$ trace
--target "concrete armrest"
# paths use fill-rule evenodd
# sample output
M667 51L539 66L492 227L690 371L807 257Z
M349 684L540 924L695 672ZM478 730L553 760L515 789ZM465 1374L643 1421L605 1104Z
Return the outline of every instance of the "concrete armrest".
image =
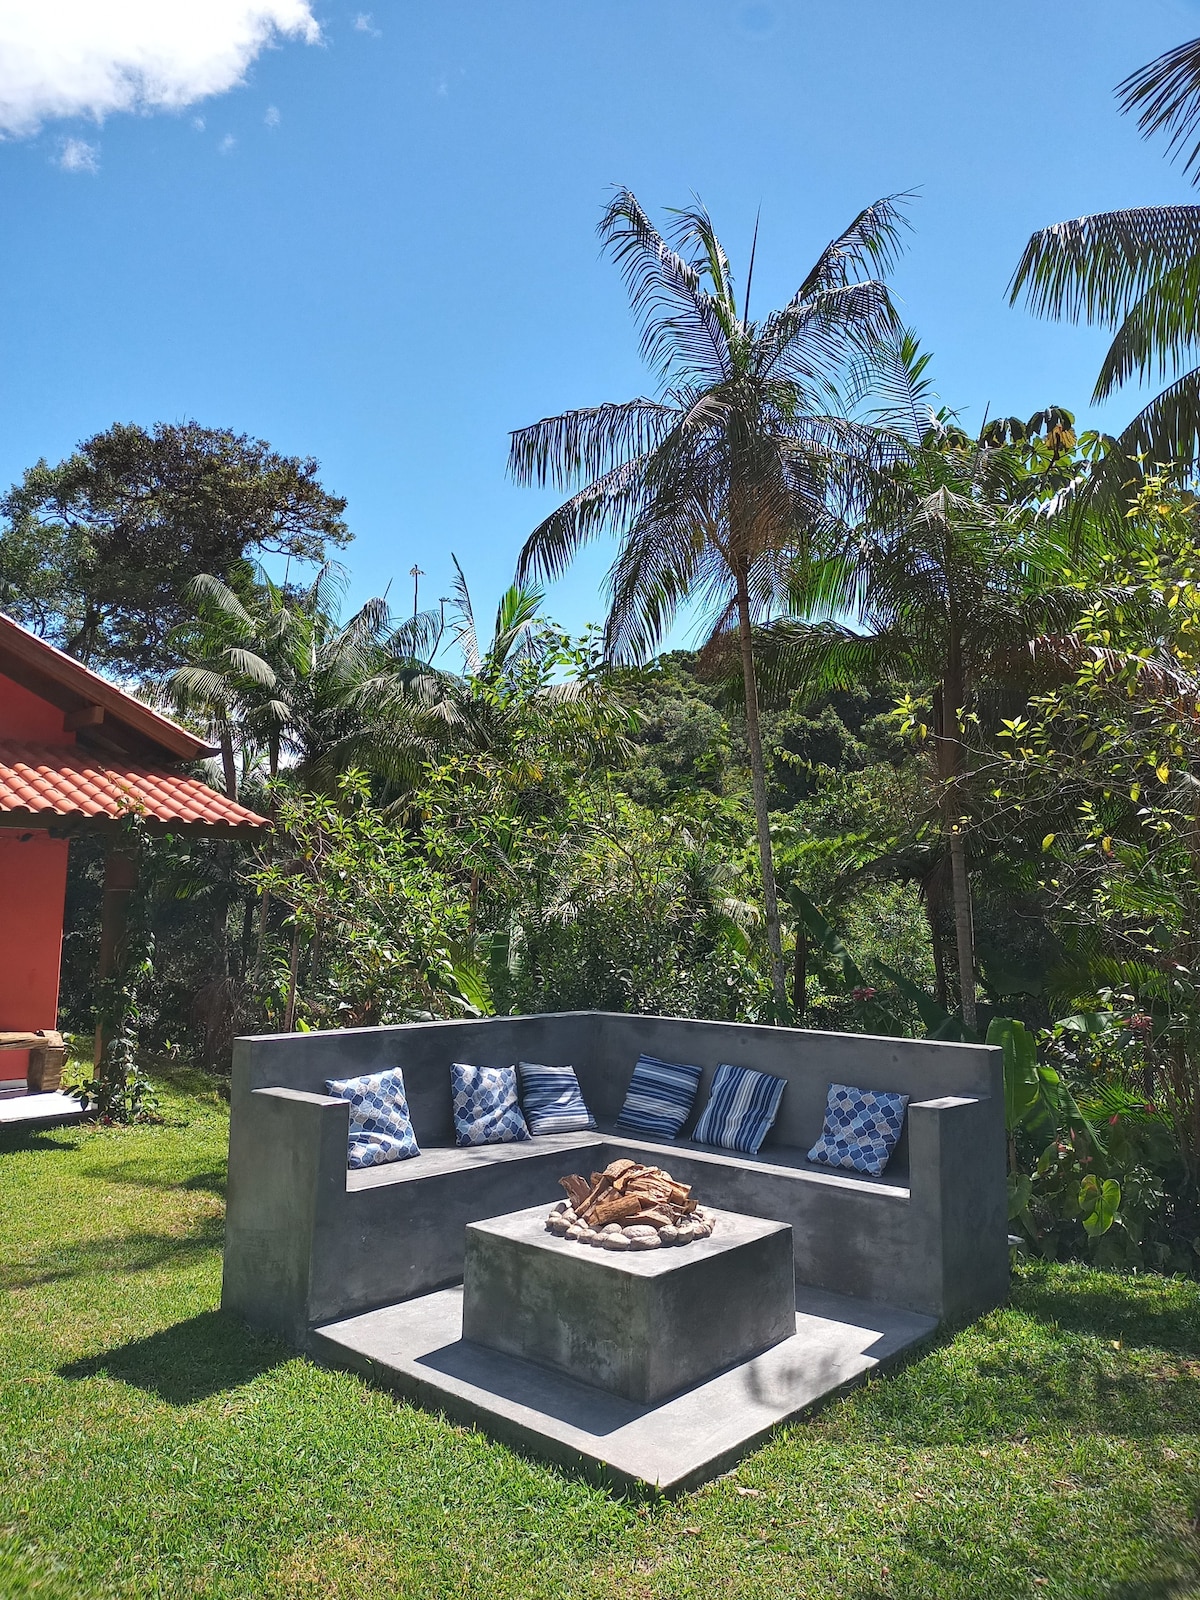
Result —
M293 1175L289 1188L308 1188L315 1195L346 1190L350 1105L345 1099L279 1087L270 1087L253 1090L248 1099L249 1114L242 1132L254 1141L255 1164Z
M991 1155L998 1125L1003 1153L1003 1116L997 1124L995 1103L988 1097L946 1097L912 1102L908 1105L908 1129L910 1184L913 1198L935 1206L939 1210L957 1203L962 1191L979 1182L981 1163Z

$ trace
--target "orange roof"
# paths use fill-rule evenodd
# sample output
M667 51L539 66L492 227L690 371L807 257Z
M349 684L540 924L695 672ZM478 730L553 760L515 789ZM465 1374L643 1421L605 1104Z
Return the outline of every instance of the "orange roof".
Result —
M0 612L0 670L40 696L72 712L94 707L98 720L94 735L86 729L87 742L116 740L119 749L128 750L130 741L136 753L176 761L191 761L215 753L210 744L94 672Z
M268 820L234 802L197 779L143 765L96 755L79 747L0 741L0 821L9 826L51 826L54 817L68 824L88 821L94 825L118 821L133 809L154 827L209 834L248 831L269 826Z

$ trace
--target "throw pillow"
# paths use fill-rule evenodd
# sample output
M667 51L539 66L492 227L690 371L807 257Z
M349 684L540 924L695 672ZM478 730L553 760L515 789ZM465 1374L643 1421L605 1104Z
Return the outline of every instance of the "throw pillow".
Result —
M882 1174L900 1136L909 1096L897 1093L865 1090L840 1084L830 1084L822 1134L808 1154L809 1160L874 1175Z
M755 1155L775 1120L787 1080L759 1071L726 1064L717 1066L709 1099L692 1135L692 1141Z
M636 1063L622 1108L617 1119L617 1127L672 1139L677 1136L691 1111L702 1073L701 1067L665 1062L642 1054Z
M529 1130L533 1136L595 1128L596 1123L583 1098L574 1069L570 1065L550 1066L521 1062L518 1066L521 1088L522 1107Z
M453 1113L457 1145L463 1147L529 1140L530 1134L518 1102L516 1070L512 1067L480 1067L457 1063L450 1067Z
M371 1167L414 1157L420 1153L408 1110L402 1071L398 1068L379 1073L325 1082L326 1093L350 1102L348 1168Z

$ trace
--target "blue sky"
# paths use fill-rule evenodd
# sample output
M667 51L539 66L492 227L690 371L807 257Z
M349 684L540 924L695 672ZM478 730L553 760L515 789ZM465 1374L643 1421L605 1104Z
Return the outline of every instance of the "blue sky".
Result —
M757 209L762 217L754 296L759 310L788 298L824 242L878 195L917 187L911 244L894 280L904 313L933 352L940 394L975 422L985 410L1025 414L1051 401L1097 421L1087 402L1103 343L1098 332L1037 322L1003 296L1014 263L1034 227L1088 211L1195 198L1176 170L1117 112L1111 89L1129 71L1200 30L1200 6L1171 0L996 5L880 0L815 5L806 0L374 0L373 7L315 2L319 42L296 33L249 57L244 83L214 95L180 87L175 109L114 110L98 124L68 94L34 109L0 146L0 187L8 226L0 274L0 483L115 421L197 420L254 433L286 451L318 457L326 486L348 496L354 599L385 589L404 605L414 560L424 569L422 602L447 592L451 549L462 561L482 612L509 578L520 543L551 500L505 481L508 429L569 406L627 397L648 387L617 271L599 256L594 228L609 185L625 183L653 210L701 195L737 263L744 263ZM598 548L552 591L550 611L572 628L601 616L608 549ZM1097 420L1116 426L1134 409L1130 394ZM279 12L306 13L305 0L278 0ZM51 0L18 0L32 14ZM119 13L124 0L91 0Z

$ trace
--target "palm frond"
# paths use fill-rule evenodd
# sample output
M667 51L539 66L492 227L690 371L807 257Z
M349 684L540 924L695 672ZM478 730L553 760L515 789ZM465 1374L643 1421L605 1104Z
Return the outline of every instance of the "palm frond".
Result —
M1124 486L1131 475L1131 465L1138 458L1145 458L1152 467L1191 463L1195 459L1200 438L1200 367L1184 374L1145 406L1132 420L1118 437L1112 455L1115 479Z
M1113 325L1172 268L1200 253L1200 206L1173 205L1141 208L1084 216L1039 230L1031 237L1009 284L1010 305L1024 292L1030 309L1037 315Z
M608 403L547 418L511 433L508 471L517 484L544 486L548 481L560 488L604 476L632 456L646 455L678 421L678 408L668 403L640 397L624 404Z
M1102 364L1092 398L1101 402L1130 378L1167 377L1196 346L1200 332L1200 254L1182 260L1166 272L1135 302L1122 322Z
M597 230L622 273L633 310L642 327L641 351L648 364L665 379L681 366L719 382L731 376L728 324L721 303L704 289L700 268L682 258L659 233L631 191L620 187L612 197Z
M1200 138L1187 150L1188 144L1200 129L1200 40L1192 40L1167 52L1130 75L1119 84L1116 92L1124 112L1141 108L1137 124L1145 137L1163 131L1169 133L1168 152L1171 157L1185 156L1183 171L1191 174L1193 183L1200 181Z
M846 230L826 247L790 302L790 307L797 307L823 292L869 277L883 275L890 271L902 250L904 230L912 227L902 208L915 197L911 190L883 197L861 211Z

